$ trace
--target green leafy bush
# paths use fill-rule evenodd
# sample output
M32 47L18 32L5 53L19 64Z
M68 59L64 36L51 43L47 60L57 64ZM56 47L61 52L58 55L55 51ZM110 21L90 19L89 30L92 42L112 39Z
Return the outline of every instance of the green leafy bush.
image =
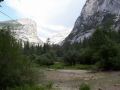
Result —
M50 53L46 53L46 54L41 55L35 58L37 59L35 60L37 63L38 64L41 66L45 66L44 65L48 66L53 65L55 60L54 56Z
M63 69L65 67L63 63L59 62L56 62L55 64L51 66L51 68L56 69Z
M8 87L21 86L25 84L34 84L37 79L36 80L36 76L33 66L33 64L23 55L21 49L22 51L21 42L20 44L18 40L17 42L11 34L9 30L0 30L0 90L3 90L7 88Z
M79 58L78 52L74 50L75 51L70 50L66 52L66 55L65 53L63 60L64 58L64 63L67 65L74 65L78 62Z
M13 88L9 88L6 90L48 90L46 87L42 86L31 86L27 85L25 86L17 87Z
M81 83L79 90L91 90L89 85L84 83L82 85Z

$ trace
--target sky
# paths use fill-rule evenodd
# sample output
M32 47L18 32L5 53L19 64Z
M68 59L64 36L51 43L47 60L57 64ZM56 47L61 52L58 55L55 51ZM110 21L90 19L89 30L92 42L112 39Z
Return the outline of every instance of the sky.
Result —
M37 25L38 35L44 42L47 38L54 36L52 35L58 34L62 32L64 33L65 30L71 31L78 16L79 16L82 9L84 5L86 0L5 0L5 1L1 3L0 11L4 12L5 13L11 17L12 19L29 18L35 21L36 21ZM0 21L4 21L9 20L11 19L1 14L0 15Z

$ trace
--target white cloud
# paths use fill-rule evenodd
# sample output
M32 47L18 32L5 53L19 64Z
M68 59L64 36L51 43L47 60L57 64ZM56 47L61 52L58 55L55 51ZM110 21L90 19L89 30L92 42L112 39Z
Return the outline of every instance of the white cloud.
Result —
M41 29L43 30L38 32L39 36L43 36L40 38L44 41L46 41L47 38L51 38L52 43L53 42L57 42L62 41L60 40L64 38L71 32L72 28L73 27L66 27L62 25L45 25L47 26L42 26ZM54 37L53 39L52 41L52 37ZM60 38L60 36L61 36L61 37ZM55 40L55 38L56 38L56 39Z
M63 32L64 33L69 32L70 32L73 26L71 26L71 23L70 26L65 25L65 23L70 23L70 21L73 23L74 23L75 20L73 20L71 21L71 19L76 19L77 14L76 13L77 11L79 15L79 10L80 8L77 7L82 7L83 6L83 2L85 2L85 0L81 1L83 0L78 1L80 0L6 0L7 5L12 8L16 10L20 15L21 13L21 18L31 18L31 19L36 21L37 23L38 29L37 27L38 31L38 34L43 41L47 40L46 39L46 38L55 36L56 35ZM72 10L76 9L78 8L78 10L72 11ZM76 18L71 18L71 17L75 17ZM62 14L62 19L61 17ZM65 32L65 30L67 31ZM74 4L76 5L73 5ZM74 6L71 6L72 5ZM76 8L73 8L74 7ZM68 15L69 14L71 15ZM58 23L59 22L61 23ZM51 24L53 25L50 25Z
M48 25L48 23L46 22L50 21L48 20L54 17L60 13L64 11L63 10L67 8L67 7L71 2L71 0L6 0L8 6L14 8L17 12L21 14L21 17L26 18L30 18L36 21L37 22L38 30L41 39L42 38L44 41L45 39L46 38L52 36L53 33L62 31L63 30L68 30L66 29L68 28L63 25ZM54 32L43 29L42 27L46 27L49 28L49 29L54 31Z
M67 4L68 6L71 0L7 0L9 6L15 9L16 9L16 11L20 12L23 16L24 17L31 18L35 20L39 23L43 24L47 23L47 20L52 17L56 15L54 14L57 13L62 12L60 11L61 9L59 8L63 8L67 7Z

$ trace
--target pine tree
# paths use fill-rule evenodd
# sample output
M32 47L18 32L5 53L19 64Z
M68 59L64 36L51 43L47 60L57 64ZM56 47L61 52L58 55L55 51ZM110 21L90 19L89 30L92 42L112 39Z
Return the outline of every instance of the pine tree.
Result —
M34 79L34 75L31 64L27 59L27 58L24 57L22 53L22 47L18 40L17 42L16 40L11 34L9 30L0 30L0 90L6 89L7 87L11 87L27 84L33 83Z

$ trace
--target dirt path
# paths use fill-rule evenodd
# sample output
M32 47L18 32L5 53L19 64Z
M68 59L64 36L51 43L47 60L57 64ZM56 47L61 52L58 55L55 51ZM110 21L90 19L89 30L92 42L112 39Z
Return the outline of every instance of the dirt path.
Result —
M120 90L120 72L110 72L102 73L104 72L98 73L92 73L88 71L82 70L49 70L45 71L46 80L52 81L55 84L53 85L55 89L56 87L57 89L58 90L79 90L79 87L81 83L87 83L91 86L92 90L100 90L98 89L103 90Z

